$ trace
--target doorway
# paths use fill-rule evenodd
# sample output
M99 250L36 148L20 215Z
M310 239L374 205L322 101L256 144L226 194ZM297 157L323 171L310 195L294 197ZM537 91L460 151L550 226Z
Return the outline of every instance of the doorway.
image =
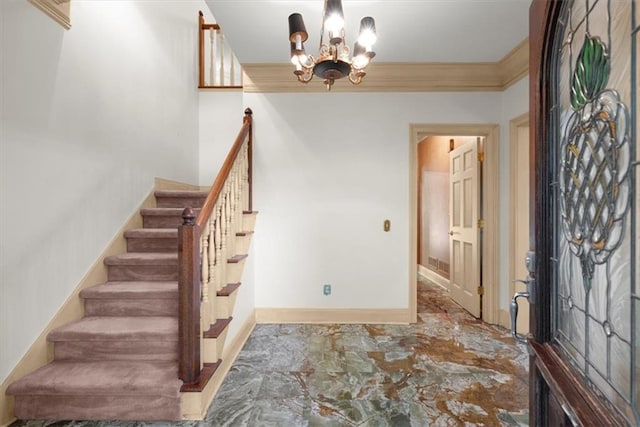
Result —
M481 278L484 288L482 302L482 319L488 323L497 324L499 320L498 298L499 296L498 273L498 195L499 173L498 169L499 149L499 124L415 124L410 126L410 166L409 170L410 212L410 227L409 304L412 323L417 321L417 292L416 281L418 269L418 195L418 142L429 136L442 136L457 135L461 137L484 137L484 173L481 189L483 196L481 207L483 214L483 229L484 239L481 252L482 268Z
M481 318L481 301L482 297L480 264L481 226L479 222L481 201L482 149L484 138L477 136L435 136L431 135L422 139L418 145L418 267L423 276L445 288L453 300L477 318Z

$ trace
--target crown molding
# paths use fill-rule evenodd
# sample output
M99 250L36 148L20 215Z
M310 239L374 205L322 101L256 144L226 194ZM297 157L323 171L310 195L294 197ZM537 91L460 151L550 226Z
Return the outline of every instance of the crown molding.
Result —
M70 13L70 0L30 0L28 1L61 25L67 30L71 28Z
M362 84L355 86L348 83L338 82L332 87L331 92L444 92L503 91L528 74L529 46L528 39L525 39L498 62L481 63L372 63L367 69L367 74ZM309 84L299 83L293 74L291 63L283 64L243 64L243 92L288 92L301 93L326 92L326 88L316 76Z
M515 47L497 63L498 70L502 76L503 90L506 89L529 74L529 39L527 37Z

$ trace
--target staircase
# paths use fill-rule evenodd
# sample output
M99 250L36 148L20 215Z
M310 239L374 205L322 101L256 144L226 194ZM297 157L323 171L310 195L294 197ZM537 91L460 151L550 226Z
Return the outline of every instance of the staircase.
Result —
M184 401L194 402L184 395L203 392L219 365L228 326L230 322L255 221L255 213L248 210L251 205L251 112L247 108L241 131L210 191L155 191L156 207L141 209L143 228L124 231L128 252L104 258L108 281L85 289L80 293L84 306L84 317L51 331L47 337L53 348L52 361L11 384L6 393L15 397L14 414L20 419L85 420L182 420L185 412ZM195 239L186 244L178 229L196 230ZM197 216L200 210L209 213L188 222L185 207L190 207ZM183 258L190 249L192 264L186 263ZM196 316L191 320L185 316L185 310ZM189 301L183 297L189 293L196 296ZM188 331L192 336L187 339L182 331Z

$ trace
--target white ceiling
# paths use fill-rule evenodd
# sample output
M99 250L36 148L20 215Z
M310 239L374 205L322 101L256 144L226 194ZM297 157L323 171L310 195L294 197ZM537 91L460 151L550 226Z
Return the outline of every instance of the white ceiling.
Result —
M375 62L494 62L499 60L515 46L528 36L528 9L532 0L342 0L346 24L346 38L351 46L359 29L359 20L365 16L373 16L376 21L378 40L374 48L377 54ZM317 51L323 0L206 0L215 19L225 33L232 49L242 64L259 63L283 63L289 61L288 17L293 11L303 14L309 38L305 46L308 54Z

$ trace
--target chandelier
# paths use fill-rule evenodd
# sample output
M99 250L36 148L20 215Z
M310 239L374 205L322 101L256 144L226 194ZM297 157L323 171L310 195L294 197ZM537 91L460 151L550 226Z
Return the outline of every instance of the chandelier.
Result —
M352 55L345 38L343 7L341 0L325 0L324 5L319 49L317 58L305 53L304 44L308 37L302 15L298 13L293 13L288 17L289 25L289 35L291 50L291 62L296 68L294 72L299 82L308 83L315 75L324 80L327 90L331 90L335 80L347 77L352 84L357 85L361 83L365 74L365 69L375 55L372 49L377 37L374 18L370 17L363 17L360 23L360 34L354 46Z

